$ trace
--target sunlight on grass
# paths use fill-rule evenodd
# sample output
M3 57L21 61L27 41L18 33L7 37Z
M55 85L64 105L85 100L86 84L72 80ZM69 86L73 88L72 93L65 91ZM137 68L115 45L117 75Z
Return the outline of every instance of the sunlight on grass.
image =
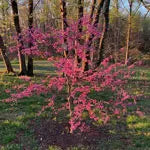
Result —
M128 116L126 120L127 124L134 123L140 120L139 119L138 117L134 115L129 115L131 116Z
M134 124L128 126L130 127L128 128L133 129L141 129L142 130L150 128L150 123L144 123L140 122L138 123L137 123L133 125Z
M12 121L6 120L2 123L4 124L13 126L20 127L22 123L23 122L16 121Z
M56 74L55 72L56 68L52 66L52 63L48 61L41 61L43 60L37 61L38 60L34 61L34 73L37 74L47 75L48 74ZM12 60L12 65L14 69L14 71L19 72L19 65L18 61L14 60L13 62ZM5 71L5 67L2 61L0 61L0 73L6 72Z
M134 68L133 71L135 71L135 75L132 77L132 79L137 80L150 80L150 68L144 68L140 67L142 68L136 67L138 68Z
M62 150L60 147L56 146L49 146L48 150Z
M147 132L143 134L146 135L144 136L150 137L150 132Z
M150 145L150 118L147 116L145 116L141 118L137 116L133 115L129 116L128 115L126 122L127 120L127 126L128 124L129 131L132 137L132 142L135 148L134 149L138 149L138 148L141 150L145 149L143 150L149 149ZM133 147L131 148L132 150L133 148Z

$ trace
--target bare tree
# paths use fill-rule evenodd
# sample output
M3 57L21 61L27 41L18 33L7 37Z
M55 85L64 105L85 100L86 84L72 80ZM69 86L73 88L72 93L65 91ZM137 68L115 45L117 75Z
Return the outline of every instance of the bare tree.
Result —
M93 20L93 17L95 8L96 2L98 0L93 0L92 3L90 15L90 22L94 21Z
M62 24L62 30L65 32L68 26L67 19L67 15L66 2L65 0L60 0L60 8L61 12ZM66 50L64 51L64 55L66 58L68 54L67 45L67 40L64 36L64 43Z
M82 33L83 27L82 23L83 19L82 21L84 14L84 5L83 7L84 3L84 0L78 0L78 29L79 33ZM75 56L76 62L77 64L81 62L81 59L77 56L77 52L75 50ZM80 38L79 37L78 42L81 44L83 44L83 40ZM76 40L75 43L77 42Z
M92 3L90 13L90 18L89 23L91 24L93 20L94 13L96 5L97 0L92 0ZM93 63L94 56L94 52L92 50L91 54L90 58L91 56L91 60Z
M129 55L129 48L130 38L131 32L132 18L132 12L133 4L133 0L128 0L129 6L129 10L128 23L127 35L126 48L125 62L125 64L126 66L128 61Z
M84 60L82 63L82 68L85 72L86 71L89 69L89 65L88 62L90 59L90 50L89 50L92 44L92 43L94 36L93 34L90 34L87 39L87 41L89 49L85 50L87 51L85 52L87 61L85 62ZM97 11L96 12L95 17L92 24L94 27L97 27L98 25L101 12L102 9L104 4L105 0L99 0L98 3Z
M150 11L150 1L148 0L140 0L144 6L144 7Z
M104 9L104 18L103 29L99 44L98 53L99 54L98 57L97 66L99 66L102 61L104 57L103 55L104 51L104 45L108 30L109 26L109 14L110 0L106 0L105 2Z
M21 33L21 29L19 20L18 5L16 0L11 0L11 4L13 12L13 17L14 23L18 38L18 42L20 45L18 52L19 61L20 67L20 71L19 75L26 75L27 71L26 68L25 57L22 53L23 43Z
M0 51L5 65L7 70L7 73L13 72L14 73L12 66L8 57L6 53L6 46L4 44L2 36L0 34Z
M84 0L78 0L78 19L79 21L78 26L79 32L82 32L82 20L84 13L84 8L83 3L84 5Z
M32 37L31 33L32 35L33 21L33 0L28 0L28 4L29 12L28 21L29 35L30 40L29 43L29 48L31 48L33 46L32 41ZM28 56L28 69L27 73L29 76L33 76L34 75L33 72L33 64L32 51L30 56Z

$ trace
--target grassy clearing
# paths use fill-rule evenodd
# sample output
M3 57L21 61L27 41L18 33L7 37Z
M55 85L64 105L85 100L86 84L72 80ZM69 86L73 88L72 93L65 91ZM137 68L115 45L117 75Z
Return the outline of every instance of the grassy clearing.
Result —
M0 102L0 150L24 150L22 149L31 150L39 150L44 149L42 143L42 139L45 143L44 139L45 138L41 139L42 136L40 130L42 131L41 127L43 120L47 123L48 131L44 130L45 132L49 132L51 135L48 135L56 140L53 144L49 144L49 150L57 150L61 149L76 150L87 150L85 149L94 150L150 150L150 87L150 68L140 68L136 68L137 73L135 77L130 81L129 90L134 94L145 94L138 101L138 105L142 109L144 113L144 117L139 117L133 112L121 120L113 119L111 123L104 127L100 129L101 137L99 138L93 138L93 145L85 144L80 143L80 141L75 145L70 143L64 148L58 140L62 140L65 144L64 138L72 139L67 134L66 137L64 135L52 136L55 133L51 132L58 128L55 128L52 124L48 124L51 114L48 110L39 117L37 115L43 105L45 105L45 95L38 96L34 96L30 98L26 98L21 100L16 103L11 104L7 104ZM28 84L15 76L0 74L0 100L8 97L9 95L4 91L7 89L11 89L11 87L15 85ZM35 81L40 82L42 78L49 73L54 74L55 67L54 69L50 63L43 61L35 61L35 73L37 76L33 77L32 80L37 80ZM13 62L13 65L17 71L18 69L17 62ZM3 65L0 61L0 72L4 71L3 69ZM39 130L39 135L35 134L35 129ZM104 97L105 97L106 93L98 95ZM64 118L62 113L61 120L65 119ZM90 141L91 140L89 135L88 137ZM75 140L75 137L72 138Z
M34 63L34 73L37 75L46 75L50 73L50 74L54 74L55 73L55 69L51 64L51 63L47 61L43 61L41 60L40 62L35 60ZM19 70L19 68L18 61L12 61L12 65L15 71L18 72ZM3 63L3 62L0 61L0 73L5 72L5 67Z

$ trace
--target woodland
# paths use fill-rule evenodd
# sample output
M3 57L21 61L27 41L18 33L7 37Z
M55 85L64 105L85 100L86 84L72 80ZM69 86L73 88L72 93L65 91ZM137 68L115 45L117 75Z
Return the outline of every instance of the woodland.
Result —
M150 150L150 46L150 0L0 0L0 150Z

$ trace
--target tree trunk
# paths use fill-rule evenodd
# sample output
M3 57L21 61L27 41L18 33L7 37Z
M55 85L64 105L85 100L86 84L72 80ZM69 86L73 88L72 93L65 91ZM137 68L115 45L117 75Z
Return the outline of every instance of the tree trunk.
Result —
M33 21L33 0L29 0L28 2L29 12L28 22L29 34L30 41L28 46L29 46L30 49L33 45L32 42L32 37L31 33L32 35ZM27 68L28 66L27 75L32 76L34 75L33 70L33 64L32 51L30 56L28 56L28 64Z
M65 0L60 0L60 8L61 12L62 24L62 28L63 32L65 32L68 26L67 19L67 15L66 2ZM67 46L67 39L68 38L64 37L64 45L66 49L65 49L64 53L64 57L67 57L68 53Z
M113 34L114 38L114 62L117 63L117 52L119 49L119 39L121 38L120 35L120 29L119 31L120 27L119 12L119 0L114 0L114 6L115 12L114 12L116 16L115 18L114 27L114 36Z
M99 20L102 8L103 8L104 2L107 0L99 0L98 3L98 5L95 17L93 22L93 26L96 27L97 27L97 26L99 22Z
M5 65L7 70L7 73L13 72L14 74L14 72L9 59L6 53L6 48L4 44L2 36L0 34L0 51Z
M84 5L83 7L84 3L84 0L78 0L78 32L81 33L82 33L83 28L82 21L84 14ZM81 58L80 58L77 56L77 52L75 52L75 59L77 64L81 62ZM83 44L83 40L79 38L80 39L77 39L80 44Z
M103 29L99 44L98 53L99 51L98 56L97 66L99 66L102 61L104 57L103 55L104 53L104 47L105 39L106 39L109 26L109 14L110 0L106 0L105 2L104 9L104 18Z
M131 29L131 25L132 21L131 23L132 19L132 11L133 1L132 0L128 0L130 8L128 19L128 23L127 36L126 48L125 61L125 65L127 65L129 56L129 49L130 39Z
M92 34L90 34L87 39L88 48L85 53L86 55L86 57L87 61L83 61L82 63L82 67L83 71L85 71L89 70L89 66L88 62L90 59L90 48L92 44L92 39L93 41L94 35ZM93 21L93 24L91 24L95 27L97 27L99 22L99 18L101 13L101 11L103 7L105 0L99 0L98 3L98 5L95 17Z
M91 24L93 20L94 10L95 12L95 7L97 0L92 0L92 3L90 13L90 18L89 23ZM90 55L92 56L90 56L91 58L92 63L94 60L94 52L92 51Z
M25 57L22 53L23 43L21 33L21 31L19 19L18 8L17 1L15 0L11 0L11 4L13 12L13 17L14 23L18 38L18 42L20 45L18 52L19 61L20 67L20 71L19 75L26 75L27 71L26 68Z
M93 20L94 10L95 10L96 0L93 0L92 3L92 5L90 15L90 24Z
M78 0L78 21L79 19L78 28L79 32L82 32L82 19L84 14L84 10L83 3L84 5L84 0Z

